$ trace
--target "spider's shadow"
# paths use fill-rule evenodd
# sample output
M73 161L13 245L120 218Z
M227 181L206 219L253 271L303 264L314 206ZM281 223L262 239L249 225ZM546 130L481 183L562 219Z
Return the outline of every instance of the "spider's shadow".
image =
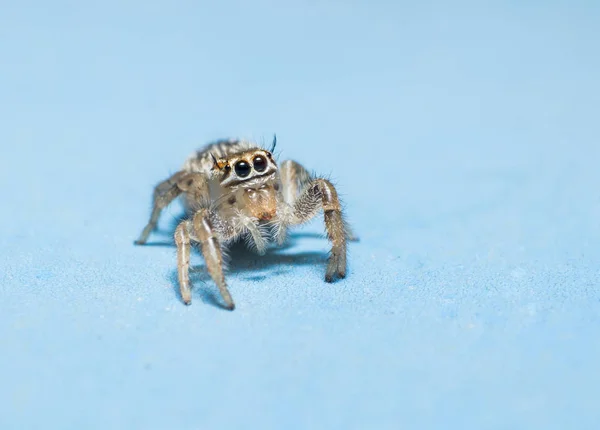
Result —
M297 232L299 233L290 233L284 245L267 250L264 256L259 255L247 248L243 242L237 242L231 245L228 250L229 262L226 274L247 274L239 276L237 280L257 282L265 280L269 277L288 273L290 269L281 266L298 265L313 265L326 264L327 252L304 252L293 254L289 254L281 252L294 246L297 240L304 238L323 238L321 234L305 232L307 233ZM190 280L193 286L193 295L200 298L203 303L223 308L218 290L207 271L204 264L190 266ZM170 274L169 279L179 300L182 301L179 288L177 269L173 269ZM155 242L146 244L152 246L174 246L174 242Z
M225 275L248 273L244 276L240 276L241 280L259 282L264 280L273 275L279 275L289 272L290 268L283 268L281 266L326 264L328 254L324 252L304 252L293 254L282 253L293 247L301 239L326 239L326 235L313 232L291 231L288 235L283 245L270 247L265 255L261 256L246 247L243 241L234 243L228 249L228 267ZM208 273L204 264L190 266L190 280L193 286L192 291L193 297L199 296L203 303L223 308L219 291ZM144 246L175 247L172 234L179 223L187 218L181 214L172 217L166 229L157 229L154 234L168 236L168 240L149 242ZM183 303L179 290L178 274L176 268L171 271L169 277L170 281L179 300ZM195 254L201 253L197 244L193 244L199 251Z

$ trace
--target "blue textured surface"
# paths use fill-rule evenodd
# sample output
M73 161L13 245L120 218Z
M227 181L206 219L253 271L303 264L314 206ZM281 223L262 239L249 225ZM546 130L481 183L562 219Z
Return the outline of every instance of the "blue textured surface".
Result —
M3 209L0 213L0 427L4 429L240 429L371 428L382 429L598 429L600 424L600 228L600 89L599 2L512 2L483 6L479 4L339 2L221 2L220 6L189 2L36 2L4 4L0 16L0 182ZM348 215L363 241L350 247L350 277L331 286L323 282L327 247L320 220L299 231L287 248L263 258L241 254L228 279L238 307L232 314L210 304L216 289L197 274L193 306L182 306L175 289L175 251L170 245L135 247L132 243L148 218L152 185L177 170L190 151L210 140L231 135L269 140L277 132L281 158L292 158L335 179L345 199ZM181 207L167 209L153 243L164 244Z

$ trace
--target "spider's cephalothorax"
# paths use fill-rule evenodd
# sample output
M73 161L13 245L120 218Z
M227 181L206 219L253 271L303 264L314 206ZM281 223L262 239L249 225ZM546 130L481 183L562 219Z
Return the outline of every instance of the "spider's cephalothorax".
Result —
M269 241L274 240L280 245L285 239L288 226L304 223L323 210L327 234L332 244L325 280L331 283L336 277L343 278L346 273L346 241L353 238L351 233L343 218L340 202L334 187L328 180L311 176L301 165L293 161L285 161L278 166L273 155L276 138L268 151L249 142L237 140L219 141L209 145L190 156L181 170L155 187L153 210L149 221L136 243L144 244L152 230L156 227L161 210L177 197L183 195L188 218L179 224L175 231L175 240L177 247L178 275L182 299L187 304L191 303L189 272L191 241L200 243L208 272L217 285L228 309L234 309L234 304L226 284L223 272L223 253L225 246L243 236L249 245L260 254L264 254Z

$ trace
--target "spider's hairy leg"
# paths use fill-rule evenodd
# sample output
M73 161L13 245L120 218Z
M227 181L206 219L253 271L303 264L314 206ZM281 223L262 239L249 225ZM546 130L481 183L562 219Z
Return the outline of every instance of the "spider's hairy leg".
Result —
M285 203L289 205L293 205L302 190L311 179L311 175L303 166L296 162L291 160L285 160L280 165L279 172L282 188L281 194ZM287 236L287 227L286 223L276 223L275 226L274 236L278 245L282 245L285 241Z
M301 193L315 178L304 166L292 160L284 160L280 166L280 176L283 187L283 193L284 201L290 205L294 205ZM358 241L359 239L350 226L346 221L343 222L347 240L352 241ZM281 240L278 234L277 238L278 242L282 242L285 237L285 227L283 226L278 229L283 232Z
M326 282L333 282L336 277L344 278L346 274L346 247L347 233L340 202L335 188L327 179L317 178L309 182L302 193L295 201L290 211L284 212L282 221L289 225L300 224L308 221L316 215L319 209L323 209L325 225L328 238L332 244L330 255L325 277Z
M310 173L300 164L291 160L285 160L280 165L279 171L281 180L283 187L283 193L284 201L289 204L293 204L299 195L299 194L312 179Z
M189 277L190 255L191 248L190 233L191 224L189 220L185 220L179 224L175 231L174 237L177 249L177 257L178 277L182 299L186 305L191 304L191 291Z
M200 209L193 217L192 221L184 221L176 228L175 239L177 245L178 267L178 274L182 298L186 304L191 304L191 299L189 277L189 260L190 238L200 243L202 252L208 272L216 284L225 303L225 307L231 311L236 307L228 290L223 272L223 253L219 241L218 236L224 237L226 232L217 230L212 222L218 215L209 211L209 209Z
M179 171L167 179L161 182L155 187L153 197L153 209L149 220L139 237L134 243L140 245L145 244L150 234L156 227L161 211L182 193L187 193L190 199L198 200L207 199L209 191L206 178L201 173L191 173L183 171Z
M351 226L345 220L345 228L346 232L347 240L353 242L358 242L360 239L356 234Z

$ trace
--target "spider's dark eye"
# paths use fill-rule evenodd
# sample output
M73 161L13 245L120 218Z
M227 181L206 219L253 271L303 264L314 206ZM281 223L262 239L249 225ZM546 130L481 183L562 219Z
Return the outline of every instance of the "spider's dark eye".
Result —
M251 166L246 161L242 160L238 161L235 165L235 171L238 177L246 177L250 174L251 170Z
M266 170L267 164L266 160L262 155L258 155L254 157L253 162L254 169L258 172L262 172Z

